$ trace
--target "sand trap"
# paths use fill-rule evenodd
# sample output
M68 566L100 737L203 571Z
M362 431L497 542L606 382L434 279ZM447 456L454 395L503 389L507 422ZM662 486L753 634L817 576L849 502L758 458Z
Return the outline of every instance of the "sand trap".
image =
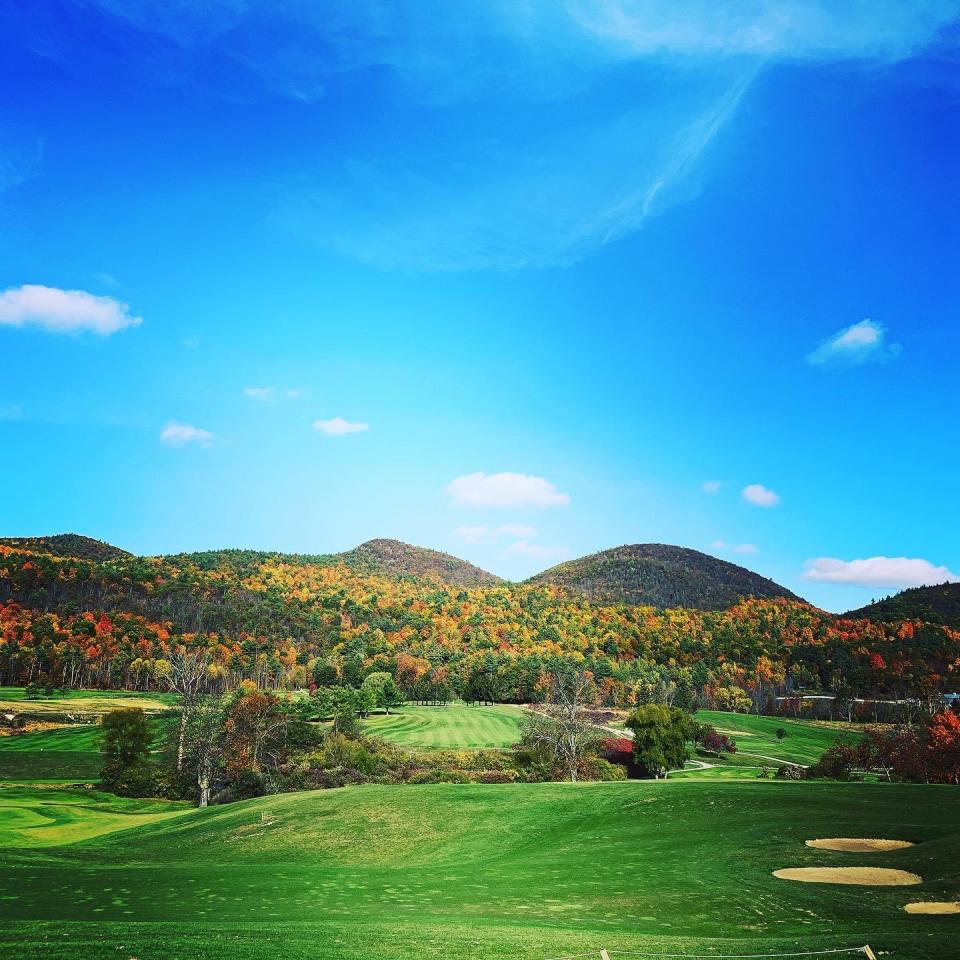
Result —
M773 876L783 879L805 882L864 885L894 886L919 884L923 881L920 876L903 870L868 867L804 867L775 870Z
M906 905L904 909L907 913L914 914L939 915L954 914L960 914L960 902L914 902Z
M810 847L837 851L861 853L890 851L914 846L912 842L901 840L862 838L829 838L823 839L806 840L806 845Z

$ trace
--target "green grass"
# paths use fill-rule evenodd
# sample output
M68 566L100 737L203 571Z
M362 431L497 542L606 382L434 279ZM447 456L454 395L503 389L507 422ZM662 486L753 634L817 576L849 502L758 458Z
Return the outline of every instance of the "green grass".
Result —
M119 707L139 707L148 712L160 712L174 706L180 698L172 693L105 690L69 690L63 695L44 696L27 699L23 687L0 687L0 712L26 713L40 717L46 714L78 714L99 715Z
M131 800L93 791L18 787L14 788L0 788L0 848L32 848L68 845L184 814L193 810L187 804L150 800Z
M199 811L72 791L0 790L0 956L70 960L137 957L141 960L317 960L544 959L568 954L648 950L679 953L743 953L840 947L867 943L904 960L946 960L955 956L960 923L956 917L910 917L901 910L906 901L960 897L960 796L954 787L682 780L601 784L378 786L284 795ZM856 864L862 856L806 848L805 838L840 835L908 838L915 848L869 856L869 864L910 869L925 877L924 885L908 888L837 887L777 880L770 871L785 866Z
M715 711L699 710L696 715L698 722L709 724L730 735L737 743L737 759L759 765L773 765L775 760L783 760L793 763L808 765L815 763L826 750L839 740L857 742L863 735L856 729L819 725L808 722ZM786 736L780 741L774 733L779 728L786 730Z
M98 725L87 724L0 737L0 782L20 781L39 782L93 782L99 779L102 730Z
M408 748L429 749L505 748L515 744L520 739L520 723L523 713L520 708L504 705L475 707L462 704L453 704L442 707L405 706L389 715L379 714L369 717L363 724L364 731L372 735Z
M0 736L0 783L60 783L93 783L99 780L101 767L102 727L93 723L84 723L71 726L45 729L11 735ZM150 719L154 735L154 748L160 746L164 737L164 724L172 722L163 716Z

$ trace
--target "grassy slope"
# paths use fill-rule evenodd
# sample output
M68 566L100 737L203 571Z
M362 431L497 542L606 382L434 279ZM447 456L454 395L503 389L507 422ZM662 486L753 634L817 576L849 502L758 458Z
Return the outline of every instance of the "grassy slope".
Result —
M960 896L960 795L951 787L681 781L627 784L375 787L278 796L204 811L168 811L173 818L118 831L117 819L159 815L130 801L83 796L103 804L112 832L62 847L0 850L1 955L59 960L137 957L141 960L291 958L540 958L608 949L686 952L752 952L870 944L911 960L955 957L957 917L908 917L900 908L911 900ZM770 871L783 866L855 864L863 857L809 849L802 842L811 836L896 836L918 841L913 849L869 856L869 864L916 870L927 881L911 888L830 887L777 880ZM32 813L48 798L36 791L2 791L0 799ZM69 839L55 822L31 828L34 842Z
M100 749L102 732L100 726L88 725L46 730L0 737L0 781L50 782L55 781L92 782L98 779L101 765Z
M192 808L186 804L151 800L131 800L93 791L19 787L0 789L0 848L27 848L48 847L73 844L120 830L125 830L191 812Z
M0 712L23 712L39 715L46 713L66 713L101 714L119 707L139 707L148 712L159 712L176 704L178 698L176 694L153 692L90 690L70 690L64 695L46 696L27 699L23 687L0 687Z
M470 707L459 703L443 707L423 707L407 706L388 715L382 714L373 715L364 722L364 730L370 734L406 747L423 749L460 748L504 748L516 743L520 737L519 726L522 712L519 708L503 705L488 707Z
M761 756L807 765L815 763L827 749L839 740L857 741L863 736L860 732L853 729L845 730L839 727L828 727L807 722L716 711L700 710L695 716L699 722L709 724L728 734L736 741L738 748L738 757L748 758L759 765L765 762ZM786 736L780 741L774 733L779 727L786 731Z

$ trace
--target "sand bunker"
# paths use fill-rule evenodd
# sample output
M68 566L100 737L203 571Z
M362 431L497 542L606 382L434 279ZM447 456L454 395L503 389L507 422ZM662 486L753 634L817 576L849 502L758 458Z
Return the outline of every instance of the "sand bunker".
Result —
M823 839L806 840L806 846L836 851L862 853L890 851L913 846L912 842L901 840L862 838L829 838Z
M913 902L906 905L904 909L907 913L914 914L939 915L954 914L960 914L960 902Z
M922 878L918 875L901 870L870 867L803 867L777 870L772 873L777 878L805 882L843 884L889 886L912 885L922 883Z

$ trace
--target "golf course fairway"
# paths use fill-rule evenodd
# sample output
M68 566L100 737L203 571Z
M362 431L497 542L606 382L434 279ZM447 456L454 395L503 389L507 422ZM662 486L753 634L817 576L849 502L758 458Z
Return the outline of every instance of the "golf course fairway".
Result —
M653 952L739 954L870 945L910 960L954 958L960 935L957 916L907 914L909 901L951 901L960 896L960 806L951 787L896 785L670 780L600 784L372 786L280 795L202 810L160 801L123 800L93 791L7 787L0 790L0 856L0 956L49 960L269 958L547 958L608 950ZM924 879L913 887L830 886L777 879L772 871L785 868L859 866L856 854L810 848L806 838L832 836L902 836L915 846L869 855L869 866L911 871Z

